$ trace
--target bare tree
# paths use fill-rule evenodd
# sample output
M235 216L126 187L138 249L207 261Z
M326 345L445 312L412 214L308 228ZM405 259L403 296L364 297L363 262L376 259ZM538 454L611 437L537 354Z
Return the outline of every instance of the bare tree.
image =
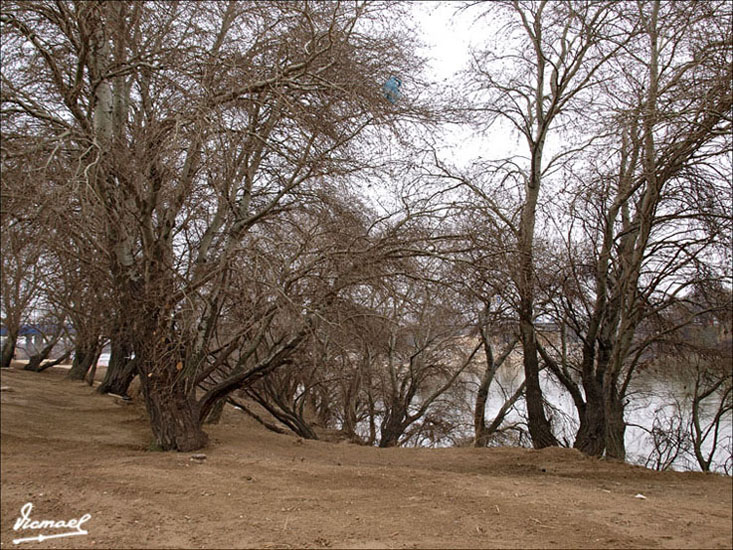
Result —
M66 316L55 309L46 310L44 315L36 320L35 327L40 336L38 344L30 355L28 363L24 366L24 370L39 372L60 364L66 361L71 355L73 349L65 344L69 336ZM52 353L56 354L56 358L51 358ZM58 350L59 345L64 349Z
M414 283L393 298L394 305L387 312L389 323L386 328L383 366L377 370L383 411L380 428L379 447L398 446L407 429L426 414L430 407L454 385L462 373L469 367L480 347L466 345L465 337L461 338L461 324L452 319L446 319L446 315L455 316L457 312L452 312L438 301L437 289L428 284L424 289ZM443 307L443 312L434 309Z
M476 52L469 74L475 89L468 108L483 128L495 123L508 125L510 131L517 132L526 142L526 156L493 161L484 165L476 175L456 176L455 172L440 165L442 174L462 181L488 207L491 217L506 226L516 243L514 282L518 295L517 310L524 361L527 406L530 432L534 445L539 448L558 444L545 413L539 375L540 366L535 329L535 276L534 247L537 212L541 192L550 176L584 145L584 141L575 139L569 147L556 152L546 145L554 134L570 140L571 131L578 129L587 106L591 104L598 81L598 71L620 46L604 43L603 38L609 36L618 17L610 3L542 2L493 4L479 16L503 18L502 41ZM510 186L511 202L499 204L493 195ZM495 189L489 190L485 183L493 183ZM492 182L486 182L488 173Z
M482 123L504 121L527 142L527 156L480 162L464 174L439 161L437 176L452 179L469 190L484 205L492 225L506 227L517 245L514 275L527 386L528 423L535 446L558 443L544 412L538 374L542 360L572 395L581 421L575 445L585 452L624 458L623 402L634 370L657 335L642 331L643 321L673 303L675 295L694 282L713 258L728 218L720 206L725 203L725 154L730 144L725 135L730 123L730 51L729 10L722 7L662 4L510 3L492 13L510 16L505 29L518 48L494 47L475 54L472 72L477 92L469 101ZM563 336L557 344L537 337L536 316L545 316L559 325ZM540 270L539 243L557 258ZM534 229L538 221L543 224L543 237L539 240ZM553 190L554 194L541 201L540 189ZM558 245L553 233L565 234L565 243ZM567 346L570 339L579 339L581 347ZM566 140L562 146L554 145L552 136ZM693 60L678 55L685 50Z
M508 394L502 389L505 398L496 415L487 424L486 411L492 386L503 364L509 367L510 357L516 349L519 339L519 328L515 311L516 295L507 281L511 279L511 269L508 264L512 242L505 228L492 223L490 214L468 193L465 200L454 202L460 221L452 231L453 237L448 239L448 255L453 266L451 284L462 296L465 310L470 313L473 327L480 341L483 354L483 372L479 374L473 411L474 445L478 447L486 446L493 437L499 433L502 424L519 399L523 397L526 381L522 382Z
M2 368L8 368L14 356L19 335L22 327L30 323L34 302L39 298L44 267L40 263L42 248L28 222L9 216L3 218L3 225L0 238L2 243L2 268L0 280L2 295L2 326L7 331L2 349Z
M723 468L731 461L731 436L726 427L730 425L733 408L733 374L729 368L733 360L731 342L731 293L723 284L698 284L695 290L680 298L676 304L665 311L662 323L667 329L665 337L660 339L655 347L655 365L664 364L670 378L679 381L684 390L681 395L669 400L673 406L676 422L657 423L655 427L665 438L674 433L673 440L684 441L684 448L679 451L691 464L696 462L701 471L710 471L712 467Z
M417 256L415 234L395 235L390 223L377 230L369 220L357 220L355 214L334 218L333 213L340 210L326 200L332 221L311 226L306 218L296 217L298 228L278 227L292 235L291 242L299 242L301 234L313 243L297 246L295 257L284 259L285 263L293 266L291 278L304 269L309 275L338 280L344 287L340 295L321 310L304 345L291 356L289 365L247 387L245 393L290 429L307 439L320 437L315 427L341 431L348 438L359 443L392 446L406 444L437 444L437 439L450 439L455 428L453 417L459 409L456 405L467 392L460 381L481 346L466 342L464 317L449 286L440 283L440 272L449 266L447 262ZM318 254L312 259L329 270L317 269L308 258L315 243ZM301 294L291 287L287 295L294 300ZM307 302L312 305L317 301L309 292Z
M236 372L196 400L196 381L215 359L210 345L228 298L230 270L243 238L268 217L298 205L298 193L317 187L327 177L334 180L363 168L369 156L361 154L380 125L417 111L407 100L394 105L383 98L381 87L390 74L414 72L413 47L400 31L402 9L373 4L203 2L199 3L133 2L69 3L3 3L4 55L28 55L33 62L3 64L5 116L42 126L55 155L63 155L73 174L71 183L89 218L82 228L111 275L111 299L128 322L120 324L133 348L155 439L163 449L190 450L207 442L199 421L221 397L237 388L253 372ZM282 364L308 332L307 318L253 368L260 375Z
M721 229L731 222L723 207L727 177L721 173L730 144L725 134L730 125L730 65L721 61L731 55L730 28L718 26L719 13L708 5L690 10L689 6L655 3L624 12L639 29L630 45L632 58L618 53L612 61L616 77L607 84L609 123L622 130L598 146L605 151L617 151L609 162L597 163L579 179L569 217L557 223L568 226L564 248L571 264L562 287L563 312L559 315L582 341L582 356L576 370L582 377L583 396L568 372L568 361L558 363L559 353L542 355L573 396L582 422L574 446L590 454L625 458L623 404L636 366L644 359L652 342L673 330L653 328L648 322L678 301L678 297L700 281L720 278L726 269L714 259L720 246ZM677 52L687 48L693 60L681 58ZM689 315L681 324L692 322L696 315ZM629 73L630 62L638 67Z
M732 442L730 434L726 436L722 431L725 421L730 422L733 406L733 382L730 370L721 365L716 368L700 369L698 364L693 395L691 432L695 457L702 471L710 471L716 455L721 449L730 448ZM729 462L731 455L729 451L727 458ZM731 358L729 354L727 358L728 364Z

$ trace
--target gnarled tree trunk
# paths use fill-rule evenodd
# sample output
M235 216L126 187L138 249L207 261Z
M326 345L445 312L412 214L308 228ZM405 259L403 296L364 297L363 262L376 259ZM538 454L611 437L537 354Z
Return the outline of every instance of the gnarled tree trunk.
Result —
M218 424L220 421L226 401L225 397L213 405L206 417L204 423L209 424Z
M383 448L394 447L398 446L400 438L407 427L406 419L407 415L406 411L400 403L393 403L391 408L388 412L381 426L380 435L379 447Z
M606 389L605 402L606 417L605 420L605 437L606 457L622 460L626 459L625 442L625 430L626 426L624 418L624 411L623 400L619 398L614 387L611 386Z
M71 354L71 350L69 350L60 357L55 360L41 364L45 357L41 355L35 355L31 357L28 364L23 369L34 372L42 372L54 366L61 364L69 358Z
M130 357L132 352L131 346L118 342L113 342L111 348L111 352L109 364L103 380L97 391L100 393L110 393L122 396L127 396L128 390L131 383L137 373L135 360Z
M100 352L97 339L93 341L86 342L78 346L75 351L75 356L68 377L73 380L84 380L94 364L95 366Z
M156 446L164 451L173 450L184 452L200 449L208 443L208 437L201 428L198 406L193 393L187 387L185 380L176 379L178 372L175 365L153 366L149 361L141 363L144 367L140 371L141 386Z
M14 355L18 336L17 332L9 330L5 341L2 348L2 359L1 368L9 368Z
M525 398L528 416L528 427L533 446L537 449L553 446L558 446L558 442L553 433L551 425L545 413L544 406L544 399L539 379L539 366L536 336L531 322L523 318L520 322L521 337L524 355L523 359L526 385Z
M602 388L598 386L594 378L588 380L584 380L585 400L585 404L582 411L579 411L580 425L573 446L585 454L592 456L602 456L605 449L605 418Z

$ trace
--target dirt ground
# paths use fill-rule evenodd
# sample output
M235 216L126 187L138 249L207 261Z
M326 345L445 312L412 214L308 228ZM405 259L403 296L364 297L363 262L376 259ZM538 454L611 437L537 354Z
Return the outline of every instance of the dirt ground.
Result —
M91 387L65 379L65 370L54 368L39 374L12 369L1 374L1 543L4 548L620 548L732 548L732 479L695 473L659 473L623 464L596 460L569 449L375 449L340 443L302 440L269 432L231 407L226 409L221 424L207 429L212 439L203 464L191 460L191 454L148 452L150 437L142 405L95 394ZM92 514L84 526L89 535L13 544L14 538L63 533L65 529L12 530L23 504L32 502L31 519L60 521Z

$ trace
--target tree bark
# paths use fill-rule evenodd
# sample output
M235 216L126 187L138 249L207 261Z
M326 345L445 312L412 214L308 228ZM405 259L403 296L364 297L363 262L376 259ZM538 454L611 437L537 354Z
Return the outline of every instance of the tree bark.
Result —
M494 377L496 368L493 354L493 350L483 322L480 331L486 364L486 367L481 379L477 393L476 402L474 408L474 446L479 447L486 446L488 437L486 431L485 414L485 410L488 399L489 389ZM486 305L486 311L488 312L490 306Z
M359 439L356 433L357 421L357 413L359 389L361 381L361 374L358 370L354 375L353 379L348 384L344 398L344 415L342 431L350 440Z
M208 436L203 432L199 419L199 410L192 392L188 392L184 380L176 380L177 371L174 365L167 367L158 366L154 371L149 364L147 369L141 370L140 374L141 386L155 442L158 448L165 451L173 450L183 452L193 451L204 447L208 441Z
M526 385L524 381L515 392L503 405L497 415L487 428L486 424L485 411L490 387L497 371L508 357L516 345L517 339L513 339L500 356L495 360L490 339L484 326L480 330L486 363L486 367L478 388L476 402L474 408L474 447L486 447L490 436L497 431L509 410L524 391Z
M583 351L582 382L585 395L585 400L582 410L578 409L580 424L573 446L588 455L600 457L604 454L606 443L606 414L604 398L604 374L608 367L609 354L607 346L603 344L590 343L585 346ZM596 329L592 327L589 331L588 338L596 338Z
M528 426L534 449L539 449L551 446L558 446L559 444L552 431L551 425L545 414L543 395L539 380L539 365L536 338L533 325L526 318L520 319L520 328L524 355L523 359L526 385L525 398L528 416Z
M85 380L85 379L93 364L95 364L99 355L99 351L97 343L86 343L77 347L72 366L68 374L68 377L73 380Z
M493 378L493 369L487 366L479 386L477 393L476 401L474 409L474 447L483 447L487 445L488 434L486 433L485 414L485 410L488 399L489 388Z
M50 350L48 346L39 353L33 355L29 357L29 362L24 366L23 370L26 370L34 372L38 372L40 369L41 363L49 356Z
M606 457L622 460L626 459L625 442L625 428L623 400L619 399L613 387L606 388L605 403L606 416L605 421L605 437Z
M397 447L399 444L399 438L401 435L401 430L392 428L390 429L381 429L381 435L379 445L380 448L384 448Z
M97 391L102 394L109 393L122 396L127 396L130 385L137 373L136 369L135 360L130 358L132 351L131 346L116 342L112 343L110 361L103 380Z
M213 405L208 414L204 422L204 423L209 424L217 424L220 422L226 400L226 398L223 398Z
M292 432L305 439L317 440L318 436L303 417L302 412L293 407L289 406L286 401L279 399L276 394L271 393L250 387L245 389L246 394L271 414L275 418L289 428Z
M18 336L17 332L11 331L9 329L6 340L2 348L2 361L1 368L9 368L15 352L17 341Z
M249 416L269 430L281 434L286 434L287 431L265 420L255 413L248 408L244 403L233 398L229 397L227 401Z
M399 439L403 434L407 426L405 422L406 412L399 403L395 403L386 416L381 426L379 447L384 448L395 447L399 445Z
M603 400L601 390L591 383L584 385L586 396L586 402L583 412L580 416L580 425L573 446L585 454L598 457L602 456L605 449L605 417Z
M44 359L40 355L31 357L30 361L23 369L34 372L42 372L52 367L60 364L67 360L71 354L71 350L69 350L60 357L55 360L44 363L46 364L41 364Z
M540 126L537 138L531 146L532 154L532 162L531 171L525 186L525 201L522 207L518 241L519 263L519 279L518 289L520 297L519 320L526 388L525 396L528 418L528 426L533 445L537 449L560 445L552 432L551 425L545 414L543 393L540 385L538 351L534 322L534 236L537 204L541 181L541 166L546 126ZM542 119L540 98L538 105L538 120Z

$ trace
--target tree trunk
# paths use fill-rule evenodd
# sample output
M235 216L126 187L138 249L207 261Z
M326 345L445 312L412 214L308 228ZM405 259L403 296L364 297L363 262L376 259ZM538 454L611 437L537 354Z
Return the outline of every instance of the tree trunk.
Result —
M532 151L532 170L526 185L525 203L522 208L518 243L519 251L519 272L518 289L520 297L519 314L520 333L521 337L526 388L525 396L528 418L528 426L533 445L537 449L560 445L552 432L551 425L545 414L543 395L539 379L539 370L538 349L534 325L534 263L533 245L536 209L540 186L541 163L544 138L539 137ZM542 109L540 103L537 109Z
M86 376L93 364L95 364L99 354L99 351L96 342L89 344L83 344L77 347L72 366L68 374L68 377L73 380L85 380Z
M131 339L135 355L135 363L154 439L153 443L156 448L165 451L173 450L183 452L193 451L204 447L208 441L208 436L203 432L199 405L196 399L195 385L190 377L185 376L185 343L180 336L165 320L170 319L170 315L166 310L138 307L142 314ZM166 291L171 287L163 287Z
M360 439L356 434L356 429L358 421L357 408L358 410L358 399L361 382L361 373L358 369L354 374L353 378L348 383L344 397L343 410L344 416L343 421L342 432L351 440Z
M163 367L158 365L154 370L150 364L139 372L142 390L156 446L164 451L173 450L184 452L193 451L204 447L208 441L208 437L203 431L199 422L199 410L193 394L187 390L185 380L176 380L177 371L174 365Z
M573 446L586 455L599 457L602 456L605 449L605 417L603 413L602 405L594 404L589 404L586 408L585 413L580 420L580 426L575 439Z
M226 398L222 398L217 402L213 405L204 422L207 424L218 424L221 418L226 400Z
M602 456L605 449L606 441L605 431L606 427L602 389L600 389L594 379L589 381L584 381L584 385L586 400L583 412L580 415L580 425L573 446L585 454L598 457Z
M13 332L9 330L7 336L6 340L2 348L2 359L1 368L9 368L14 355L18 337L17 332Z
M289 405L287 399L283 399L279 397L272 387L270 392L266 388L262 389L251 387L245 390L246 394L271 414L275 418L286 426L297 435L305 439L317 440L318 437L306 420L302 417L302 411Z
M612 388L608 388L606 392L605 406L606 412L605 442L606 452L606 457L622 460L626 459L625 444L625 431L626 425L624 419L623 401L616 396L616 391Z
M366 445L371 446L375 444L376 438L376 408L374 400L370 390L368 393L368 402L369 436Z
M287 431L265 420L261 417L249 409L243 402L231 397L227 399L227 403L228 402L249 416L269 430L281 434L286 434Z
M89 370L88 369L87 376L85 379L89 386L93 386L96 374L97 366L97 361L99 354L95 354L95 360L93 360Z
M130 358L133 349L129 345L113 342L111 348L111 354L109 364L103 380L97 391L102 394L109 393L122 396L127 396L129 387L132 381L137 374L135 360Z
M483 447L487 446L490 439L499 429L509 411L513 407L516 402L524 393L526 385L524 381L515 391L513 395L506 400L494 418L488 426L484 425L483 430L476 439L474 446L479 447Z
M490 385L493 380L493 369L490 364L486 369L480 383L477 393L476 401L474 409L474 447L486 447L488 440L488 434L486 433L485 412Z
M406 427L404 420L406 415L404 410L399 406L393 406L392 410L389 412L381 426L379 447L383 448L394 447L398 446L400 437L402 436Z
M534 449L539 449L551 446L558 446L559 444L552 431L551 425L545 414L543 395L539 380L539 365L536 338L532 324L525 319L520 320L520 326L523 350L523 357L526 387L525 392L525 398L528 416L528 426Z
M28 364L23 369L38 372L45 370L41 367L41 363L47 359L62 336L60 332L53 336L50 340L47 340L46 344L39 353L30 356ZM56 364L60 363L62 361L58 360L53 363ZM66 354L67 357L70 354Z
M316 425L323 428L327 428L329 425L332 417L331 402L328 395L325 392L323 388L320 388L317 394L319 399L315 402L316 408Z
M381 435L379 445L380 448L384 448L397 447L399 444L399 438L401 435L401 431L398 429L381 429Z
M52 367L60 364L67 360L71 354L71 350L69 350L60 357L55 360L44 363L46 364L41 364L42 360L39 356L33 356L29 362L23 369L26 370L39 373L44 371ZM36 358L39 360L36 362Z
M43 353L43 350L41 353L30 356L29 361L24 367L23 370L35 372L39 372L41 369L41 363L48 357L48 353Z

